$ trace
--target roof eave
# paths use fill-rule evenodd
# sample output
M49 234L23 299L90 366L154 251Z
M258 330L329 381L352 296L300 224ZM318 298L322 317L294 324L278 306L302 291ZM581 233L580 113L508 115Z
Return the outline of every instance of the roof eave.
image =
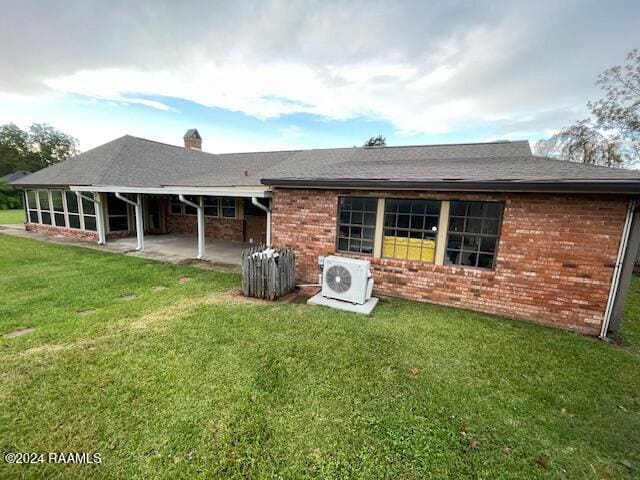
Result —
M260 182L271 187L290 188L302 187L307 188L368 188L382 190L408 190L457 191L497 192L537 192L560 193L613 193L640 194L640 181L551 181L537 182L493 181L396 181L381 179L366 180L360 179L264 179Z

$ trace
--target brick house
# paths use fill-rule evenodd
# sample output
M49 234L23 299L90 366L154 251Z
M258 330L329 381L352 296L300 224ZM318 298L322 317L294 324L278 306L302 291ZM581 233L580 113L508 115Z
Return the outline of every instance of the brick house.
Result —
M640 235L635 213L640 184L639 172L563 162L532 155L528 141L397 147L349 148L228 154L202 153L200 133L193 128L184 135L185 148L125 136L12 183L25 191L25 228L93 239L101 243L118 236L137 235L139 249L143 249L145 234L184 233L198 238L198 257L203 259L205 239L222 239L240 242L263 242L296 250L298 281L316 284L319 276L318 257L333 254L370 259L375 281L374 293L464 308L542 323L602 337L619 327Z

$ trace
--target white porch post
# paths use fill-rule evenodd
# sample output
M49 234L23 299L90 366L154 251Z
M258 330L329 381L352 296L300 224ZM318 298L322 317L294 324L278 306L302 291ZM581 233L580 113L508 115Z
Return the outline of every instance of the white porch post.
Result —
M96 224L98 236L98 244L102 245L106 244L106 239L104 217L103 213L101 197L99 193L94 193L92 197L86 196L82 193L75 191L76 195L78 199L78 205L80 206L83 199L93 203L96 217ZM78 210L80 213L80 208ZM66 198L64 201L66 202Z
M203 200L203 196L200 196L198 204L197 204L186 199L183 194L179 194L178 197L181 202L196 209L197 213L197 224L198 252L197 259L202 260L205 258L205 227L204 223Z
M115 192L115 196L119 199L135 207L136 224L137 244L136 251L144 251L144 228L143 217L142 198L142 194L137 194L137 199L135 202L125 197L121 194L119 192Z

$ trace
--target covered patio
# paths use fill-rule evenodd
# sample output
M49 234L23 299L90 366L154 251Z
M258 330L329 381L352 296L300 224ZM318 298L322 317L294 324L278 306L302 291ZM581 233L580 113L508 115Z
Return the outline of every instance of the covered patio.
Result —
M22 224L4 225L0 228L0 234L29 238L50 243L69 245L92 249L142 257L170 263L193 263L199 266L204 266L239 273L241 269L241 252L248 244L224 240L208 240L205 247L205 254L208 261L195 261L194 256L194 237L187 235L177 234L155 235L145 236L145 249L141 251L136 250L137 242L136 237L131 237L112 239L105 244L99 245L94 241L86 239L26 230Z

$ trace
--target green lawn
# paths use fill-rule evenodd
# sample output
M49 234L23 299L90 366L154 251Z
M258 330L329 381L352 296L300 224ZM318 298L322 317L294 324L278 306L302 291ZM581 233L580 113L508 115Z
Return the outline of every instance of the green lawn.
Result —
M23 209L16 209L12 210L0 210L0 225L7 224L23 224L25 220L24 216L25 216Z
M371 318L314 307L244 301L227 292L238 284L240 277L0 235L0 334L22 327L36 327L34 332L15 338L0 337L0 443L3 451L82 451L102 453L102 465L5 465L0 459L0 478L97 478L488 478L637 478L640 471L640 355L638 351L548 328L465 311L398 300L384 300ZM639 340L640 307L632 307L624 338ZM86 316L77 312L96 309Z

